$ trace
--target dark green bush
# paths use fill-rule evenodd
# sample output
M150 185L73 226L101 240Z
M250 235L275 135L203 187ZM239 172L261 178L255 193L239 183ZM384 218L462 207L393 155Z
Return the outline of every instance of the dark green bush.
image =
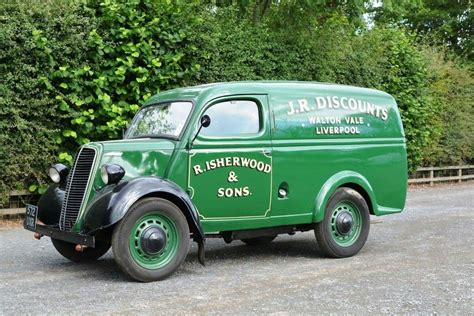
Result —
M474 163L474 113L474 79L472 76L472 70L467 65L463 65L463 61L457 58L442 48L438 47L425 47L423 54L428 58L429 62L428 68L431 75L429 90L431 98L434 106L437 111L436 120L431 124L437 126L441 131L426 150L423 154L423 164L427 165L470 164Z
M0 4L0 198L9 190L34 183L31 189L44 188L44 170L56 159L69 163L77 146L90 141L118 138L129 120L144 101L157 92L183 85L236 80L297 80L333 82L380 89L392 94L399 104L408 142L408 154L411 171L421 163L448 164L473 161L472 108L472 73L440 55L421 48L414 40L414 36L402 29L377 25L367 31L340 10L316 13L298 10L289 18L284 5L280 9L276 5L256 23L253 15L244 14L232 5L217 7L171 1L133 0L125 2L116 0L90 0L85 2L60 0L32 0L25 3L16 0Z
M393 95L398 102L406 132L408 144L408 156L411 171L421 163L423 151L437 132L430 123L434 116L435 111L430 104L428 96L429 75L426 68L427 61L420 51L412 36L406 34L402 29L377 27L369 31L362 31L356 34L353 27L344 16L334 15L322 25L310 30L294 33L291 28L275 30L269 27L272 22L255 25L239 18L232 7L221 9L216 13L207 11L205 21L194 37L200 50L195 53L195 58L200 62L202 69L197 80L203 82L211 82L241 80L280 80L298 80L332 82L380 89Z
M432 123L435 118L437 110L433 105L429 97L429 74L427 69L428 61L414 41L414 37L400 29L376 28L361 38L363 46L367 49L380 50L380 55L370 60L366 60L367 63L377 63L382 66L378 71L381 80L373 86L391 94L397 101L405 131L407 142L409 169L412 173L419 166L423 158L423 153L433 139L440 131ZM368 47L363 44L365 38L376 38L376 46Z
M199 70L199 64L193 62L188 55L197 49L188 39L194 27L200 20L191 14L192 6L182 6L160 2L133 0L125 3L112 1L98 2L90 2L87 6L98 23L87 34L83 44L87 59L79 65L55 61L55 66L44 85L54 92L59 91L55 97L59 106L59 112L69 120L60 134L55 135L57 142L61 144L60 160L71 163L73 152L77 146L95 140L111 139L120 137L121 133L142 103L159 91L186 84L190 77ZM39 47L53 61L56 57L50 53L50 43L40 35L35 35Z
M84 58L85 35L88 31L88 27L93 23L86 13L76 4L57 1L30 1L26 3L19 1L8 1L0 5L0 157L0 200L4 200L8 191L12 189L22 189L26 183L44 183L44 175L48 165L55 160L57 144L55 138L63 123L63 116L58 110L55 99L55 91L44 89L43 81L54 69L56 63L74 65ZM49 39L49 51L47 56L37 50L34 33ZM48 56L56 56L52 61Z

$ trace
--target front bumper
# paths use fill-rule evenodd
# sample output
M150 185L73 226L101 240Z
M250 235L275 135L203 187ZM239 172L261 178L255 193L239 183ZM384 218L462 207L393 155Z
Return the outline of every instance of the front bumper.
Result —
M62 231L57 226L49 225L44 225L37 223L32 227L28 225L27 226L26 217L24 223L24 228L28 230L39 234L43 236L49 236L49 237L61 240L75 244L78 244L90 247L95 247L95 236L86 235L78 233Z

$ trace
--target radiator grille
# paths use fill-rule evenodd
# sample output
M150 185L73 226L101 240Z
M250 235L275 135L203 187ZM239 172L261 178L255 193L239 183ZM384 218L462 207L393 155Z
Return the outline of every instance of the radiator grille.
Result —
M59 225L61 230L70 231L75 223L79 214L84 198L88 182L92 172L92 168L96 153L94 149L90 148L82 147L76 156L73 168L69 174L66 185L64 200L62 206Z

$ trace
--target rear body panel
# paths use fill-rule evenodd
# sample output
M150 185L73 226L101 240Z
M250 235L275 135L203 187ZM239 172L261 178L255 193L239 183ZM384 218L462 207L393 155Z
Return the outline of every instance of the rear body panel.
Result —
M287 200L279 201L275 198L272 215L284 215L290 208L296 212L305 214L313 210L315 200L307 198L317 196L325 184L332 182L335 174L356 174L367 182L374 197L372 212L377 215L401 211L405 205L407 176L406 147L400 116L394 99L387 94L373 90L342 86L325 85L310 87L299 87L280 93L270 93L270 101L274 117L273 138L274 180L275 184L286 181L290 184L290 193Z

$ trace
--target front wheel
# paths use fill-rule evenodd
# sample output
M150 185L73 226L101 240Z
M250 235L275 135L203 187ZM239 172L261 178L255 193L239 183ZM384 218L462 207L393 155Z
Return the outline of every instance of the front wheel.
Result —
M112 239L112 246L116 262L123 271L135 280L146 282L161 280L173 273L183 262L188 252L190 235L187 221L180 209L174 204L167 200L159 198L146 198L136 203L127 214L115 228Z
M64 257L72 261L77 262L88 262L95 261L106 253L110 248L110 241L101 241L97 240L95 247L87 247L81 252L75 251L75 244L64 241L57 239L51 238L53 245L58 252Z
M336 190L328 202L323 221L316 224L315 229L315 233L318 244L325 255L336 258L349 257L357 254L364 245L367 239L370 227L370 218L368 205L363 197L356 191L350 188L342 187Z

